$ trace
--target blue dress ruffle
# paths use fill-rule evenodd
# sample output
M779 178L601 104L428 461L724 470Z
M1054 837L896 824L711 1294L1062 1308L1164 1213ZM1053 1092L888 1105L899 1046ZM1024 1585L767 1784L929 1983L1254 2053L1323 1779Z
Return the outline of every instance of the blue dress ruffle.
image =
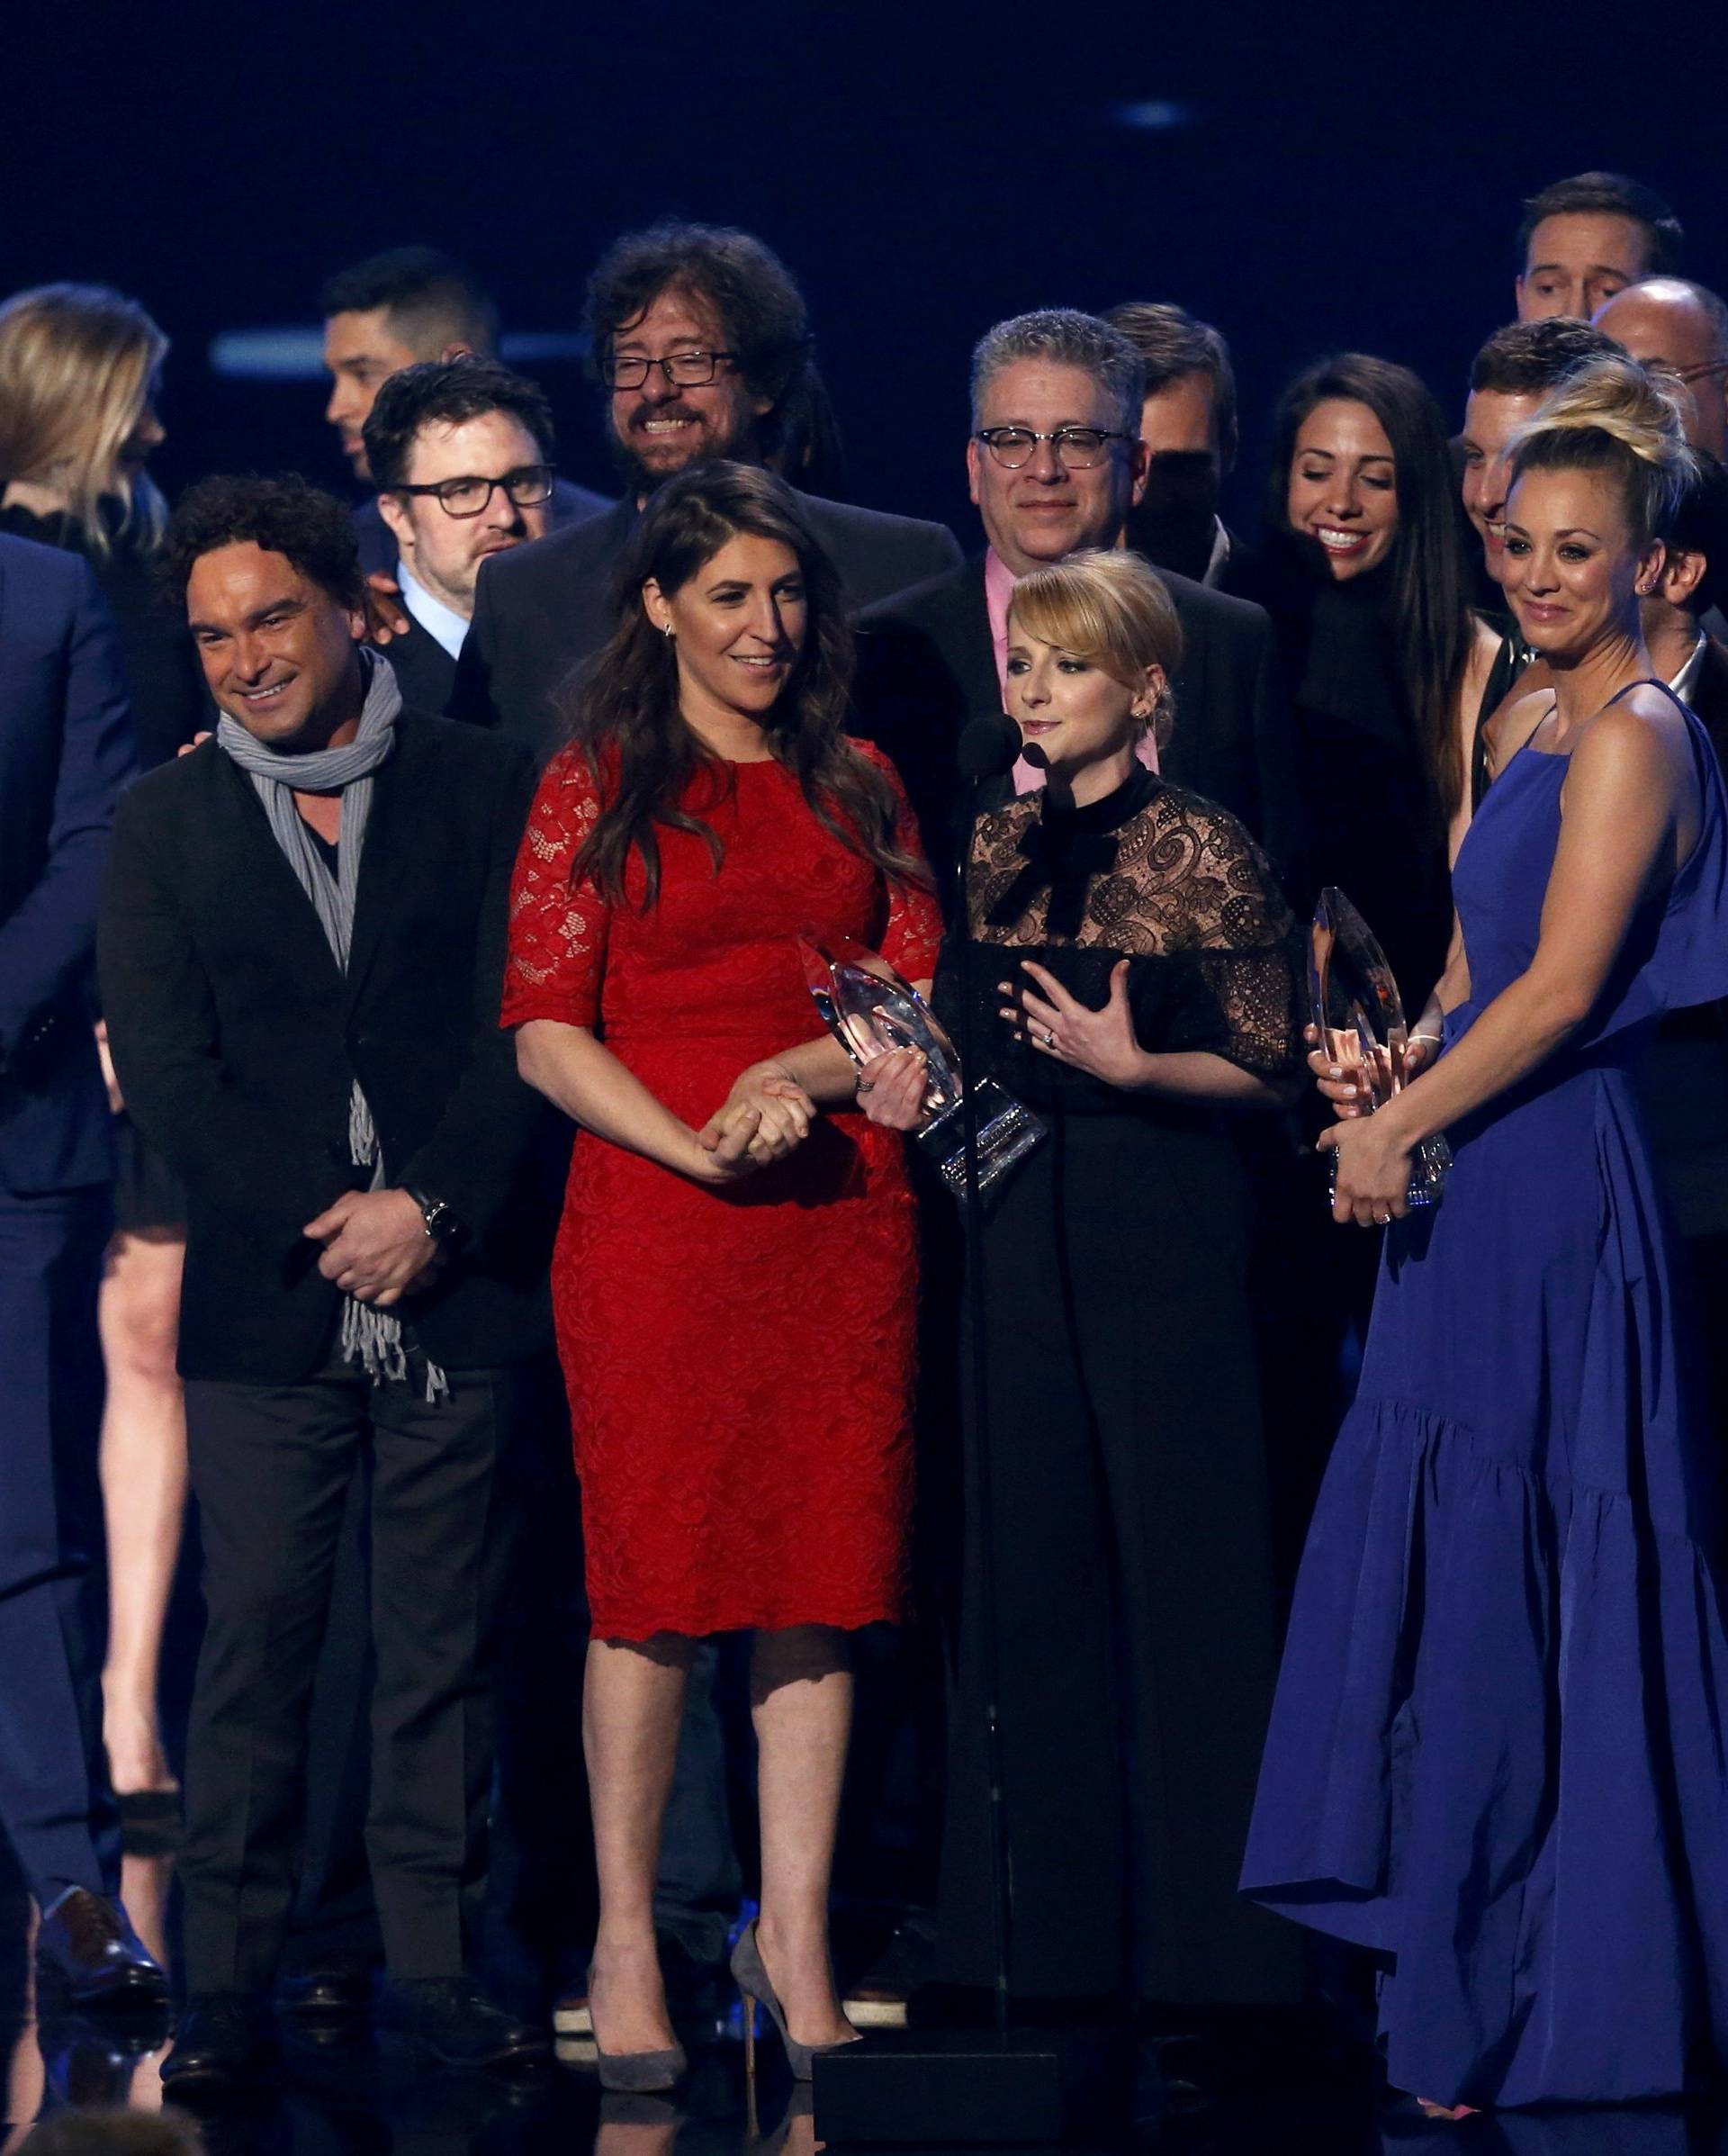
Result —
M1728 812L1714 754L1688 714L1706 793L1702 837L1664 898L1641 919L1588 1029L1529 1079L1451 1132L1455 1162L1443 1205L1389 1233L1358 1395L1336 1441L1304 1557L1245 1864L1243 1890L1267 1906L1382 1956L1382 2021L1393 2084L1444 2103L1625 2102L1680 2092L1702 2046L1728 2054L1728 1635L1713 1556L1714 1466L1679 1358L1660 1202L1627 1070L1640 1041L1663 1010L1728 994ZM1566 759L1526 749L1490 791L1462 850L1454 880L1475 999L1451 1015L1447 1045L1531 962L1559 831Z

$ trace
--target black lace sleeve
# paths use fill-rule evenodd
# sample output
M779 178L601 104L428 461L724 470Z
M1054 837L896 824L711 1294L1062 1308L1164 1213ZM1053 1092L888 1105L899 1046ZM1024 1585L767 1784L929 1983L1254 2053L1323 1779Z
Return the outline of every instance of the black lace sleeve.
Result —
M1218 806L1182 789L1148 780L1151 798L1112 829L1087 828L1084 816L1047 825L1035 797L1026 797L980 822L974 853L974 932L982 943L1071 950L1077 979L1107 980L1108 964L1120 953L1130 960L1130 995L1138 1039L1148 1052L1203 1051L1218 1054L1259 1075L1278 1078L1300 1069L1300 938L1268 862L1239 821ZM1074 988L1094 1006L1102 998Z
M1164 979L1136 1010L1137 1033L1148 1051L1208 1051L1269 1078L1292 1075L1300 1066L1300 934L1266 858L1237 819L1211 803L1169 789L1148 814L1165 808L1161 835L1148 848L1147 863L1181 864L1181 930L1167 941ZM1175 891L1164 877L1141 884L1155 919L1168 925Z

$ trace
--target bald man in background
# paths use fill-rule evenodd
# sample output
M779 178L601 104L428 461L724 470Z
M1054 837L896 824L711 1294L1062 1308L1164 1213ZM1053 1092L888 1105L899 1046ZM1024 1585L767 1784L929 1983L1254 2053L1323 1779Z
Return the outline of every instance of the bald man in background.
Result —
M1630 285L1598 308L1592 322L1642 364L1667 369L1685 385L1685 429L1691 443L1721 460L1728 454L1728 303L1705 286L1674 276L1655 276Z

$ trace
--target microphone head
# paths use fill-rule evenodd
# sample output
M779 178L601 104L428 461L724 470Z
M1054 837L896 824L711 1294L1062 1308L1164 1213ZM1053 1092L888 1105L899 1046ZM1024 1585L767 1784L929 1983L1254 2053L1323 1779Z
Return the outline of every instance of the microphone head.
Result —
M1035 769L1048 770L1048 758L1041 744L1035 741L1024 741L1021 746L1020 754L1029 765Z
M1005 713L996 712L976 717L965 726L958 738L956 753L958 772L963 779L976 780L1004 775L1011 771L1022 752L1020 728Z

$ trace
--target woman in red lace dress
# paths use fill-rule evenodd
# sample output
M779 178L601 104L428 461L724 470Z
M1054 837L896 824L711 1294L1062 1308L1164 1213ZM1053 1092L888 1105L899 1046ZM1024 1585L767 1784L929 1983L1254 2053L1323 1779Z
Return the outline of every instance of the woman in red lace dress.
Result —
M580 692L575 738L545 771L518 864L503 1014L525 1077L580 1123L552 1281L581 1477L592 1629L583 1709L602 1906L590 1991L603 2070L616 2085L648 2086L681 2070L655 1959L652 1905L661 1829L694 1642L717 1629L755 1628L752 1700L759 1748L762 1897L754 1944L797 2048L849 2040L829 1970L825 1901L851 1699L842 1633L900 1613L911 1483L909 1421L915 1300L915 1226L901 1141L857 1112L851 1065L816 1020L795 943L800 931L860 937L917 980L932 973L940 925L898 782L883 758L842 734L850 655L833 573L780 483L755 469L723 463L679 477L657 495L637 532L620 623Z

